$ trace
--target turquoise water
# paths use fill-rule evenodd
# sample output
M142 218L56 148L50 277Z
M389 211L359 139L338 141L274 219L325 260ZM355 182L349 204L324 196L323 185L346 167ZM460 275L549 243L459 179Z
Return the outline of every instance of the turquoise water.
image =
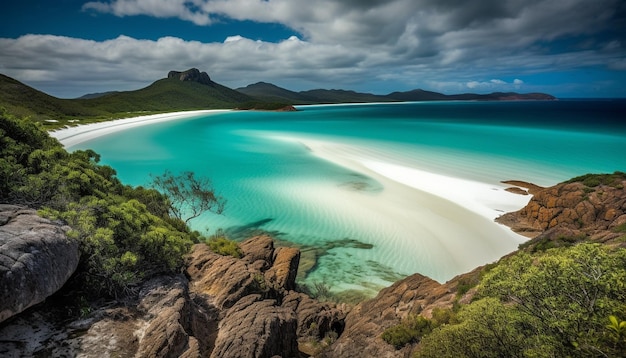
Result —
M369 295L405 275L418 272L443 281L477 266L494 260L515 249L522 240L497 225L474 220L464 212L429 206L433 198L417 191L403 198L410 203L381 203L389 186L381 178L334 164L315 155L303 142L312 139L341 144L361 157L460 178L497 185L501 180L518 179L544 185L551 185L588 172L626 171L626 131L624 102L576 101L552 102L445 102L301 107L299 112L233 112L196 117L134 128L90 140L68 149L90 148L101 154L103 163L114 167L123 182L133 185L147 185L150 173L159 174L167 169L174 172L189 170L211 179L218 193L228 200L224 215L207 214L192 221L192 227L210 234L221 228L237 241L262 230L286 243L298 245L305 253L303 261L309 271L299 277L300 283L326 282L334 291L359 290ZM450 235L461 241L442 244ZM472 251L481 252L474 261ZM392 208L403 208L398 212L390 213ZM376 211L379 202L385 209ZM291 142L277 137L291 137Z

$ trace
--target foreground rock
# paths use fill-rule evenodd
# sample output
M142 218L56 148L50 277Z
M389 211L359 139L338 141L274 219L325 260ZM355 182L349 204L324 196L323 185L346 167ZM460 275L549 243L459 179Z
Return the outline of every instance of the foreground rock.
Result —
M77 242L66 237L66 233L69 228L52 222L37 215L36 211L13 205L0 205L0 322L21 312L28 308L41 302L61 288L77 268L80 256Z
M258 236L241 244L243 258L217 255L202 243L193 247L185 275L155 277L139 287L137 297L123 303L117 302L102 305L83 318L66 318L68 308L52 303L31 311L0 327L0 356L14 357L25 356L75 356L99 358L104 356L143 357L295 357L300 356L300 347L311 341L319 341L327 335L338 337L343 331L345 314L333 304L322 303L294 290L300 251L288 248L275 248L272 239L266 236Z
M210 251L206 245L196 245L191 254L186 273L191 279L191 291L215 305L221 312L218 335L212 357L270 357L275 356L292 357L297 355L299 345L311 340L320 340L331 332L338 336L343 330L345 314L332 304L318 302L301 293L293 291L300 254L299 250L288 248L274 248L273 240L267 236L258 236L245 241L240 246L243 256L240 260L229 256L222 256Z

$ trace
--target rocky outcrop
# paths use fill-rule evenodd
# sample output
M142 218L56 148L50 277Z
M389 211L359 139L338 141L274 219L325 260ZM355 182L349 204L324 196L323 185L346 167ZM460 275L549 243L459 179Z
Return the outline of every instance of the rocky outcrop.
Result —
M619 228L626 226L626 178L616 175L610 176L587 177L578 181L565 182L548 188L535 189L528 205L516 212L504 214L496 220L511 227L515 231L531 237L540 237L576 236L587 237L598 242L606 242L621 236ZM605 184L598 182L607 178L612 178Z
M212 357L271 357L275 355L286 357L297 356L298 344L309 339L320 339L333 330L337 337L343 329L345 314L335 306L328 303L321 303L293 290L300 256L299 250L291 248L275 248L273 240L268 236L256 236L240 244L240 248L243 254L241 259L228 256L222 256L210 251L206 245L196 245L192 250L186 272L191 280L191 291L211 302L222 311L219 326L219 331Z
M140 331L137 355L141 357L176 357L187 356L191 357L206 356L213 346L212 338L215 334L217 315L217 310L207 304L198 304L198 300L192 300L188 290L188 281L182 276L163 277L152 280L145 284L140 295L141 299L137 309L144 313L145 323L140 326Z
M277 249L274 253L273 264L264 274L265 279L274 289L290 291L295 290L297 284L295 284L300 258L300 251L295 248L282 247Z
M105 356L134 357L205 357L211 352L217 333L218 311L205 302L196 299L188 290L188 281L183 275L155 277L143 284L136 299L120 304L109 304L95 310L86 317L76 317L68 322L67 311L70 307L60 307L52 303L18 318L7 325L0 326L1 356L79 356L85 358L99 358Z
M183 81L195 82L206 85L212 85L213 83L209 76L206 72L200 72L197 68L193 68L186 71L181 72L177 71L170 71L168 74L168 78L173 79L177 79Z
M397 282L391 286L380 291L376 298L360 303L350 311L345 320L346 327L344 332L338 340L328 349L324 351L321 357L362 357L364 352L368 352L367 356L378 357L408 357L414 347L410 346L397 350L391 345L382 340L382 334L387 328L397 325L404 319L412 315L420 314L429 319L434 308L451 308L455 301L468 301L474 293L469 291L464 297L459 297L457 289L460 283L477 280L480 268L467 274L456 277L445 284L441 284L429 278L419 274L415 274Z
M273 240L267 236L258 236L240 244L242 258L219 255L209 250L207 245L200 244L193 246L185 274L155 277L138 287L137 296L124 302L114 302L92 311L85 317L65 318L68 308L49 303L46 307L30 311L5 325L0 325L0 341L9 343L0 345L0 356L63 356L100 357L104 356L143 357L298 357L301 344L321 339L328 335L336 337L343 331L345 313L332 303L321 303L293 290L300 252L290 248L275 248Z
M285 307L280 306L276 300L264 299L262 295L254 294L247 296L240 300L228 311L221 323L214 351L212 352L211 357L220 358L246 358L282 356L283 357L296 357L298 353L297 337L296 333L297 327L297 321L295 312Z
M221 309L229 308L246 295L262 291L268 297L276 297L294 289L300 255L299 250L292 248L274 248L274 243L271 237L264 235L252 238L239 245L244 256L240 259L229 256L224 256L214 253L205 244L196 245L192 251L186 271L192 281L193 290L198 293L211 296L215 305Z
M113 356L164 357L195 357L206 356L213 346L217 324L218 311L208 306L197 302L188 290L188 280L182 275L157 277L142 284L137 301L98 311L91 315L85 324L85 332L72 340L65 341L65 345L75 347L76 352L66 352L70 356L80 352L83 357L99 357L103 354ZM72 331L68 336L73 336Z
M49 296L61 288L74 272L77 267L80 257L78 243L65 235L69 227L54 223L37 215L36 211L17 206L7 205L0 205L0 322L30 307L43 301Z

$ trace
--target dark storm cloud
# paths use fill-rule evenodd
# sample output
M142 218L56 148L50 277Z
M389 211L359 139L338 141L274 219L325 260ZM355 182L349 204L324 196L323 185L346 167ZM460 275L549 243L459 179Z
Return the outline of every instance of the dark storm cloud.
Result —
M326 85L330 80L351 84L366 79L372 83L390 81L408 86L421 83L455 88L473 83L482 83L494 89L512 89L512 79L526 74L583 69L589 67L622 71L626 69L625 6L622 0L488 0L484 1L450 0L119 0L102 1L87 2L83 7L84 11L109 13L121 17L143 15L161 18L178 18L209 29L214 18L281 24L298 32L300 36L273 43L241 38L236 32L223 43L203 43L170 37L152 41L123 37L99 42L43 35L0 40L0 70L33 79L48 77L61 78L68 62L76 69L91 69L104 77L115 75L127 78L129 87L142 81L161 77L163 71L187 66L202 67L227 83L241 85L259 80L296 82L300 79L311 85Z

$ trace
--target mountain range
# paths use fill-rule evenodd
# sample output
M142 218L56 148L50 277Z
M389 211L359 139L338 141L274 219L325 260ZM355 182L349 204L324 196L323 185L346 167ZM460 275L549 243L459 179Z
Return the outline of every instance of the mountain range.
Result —
M449 95L419 89L382 95L335 89L318 89L296 92L268 83L260 82L236 89L229 88L213 81L206 73L194 68L186 71L170 71L167 77L156 81L147 87L132 91L115 91L103 93L92 93L76 99L60 99L39 91L5 75L0 74L0 107L11 113L32 118L43 123L50 129L78 121L82 123L147 114L176 111L204 109L253 109L274 110L294 105L315 104L420 101L467 100L555 100L553 96L541 93L520 94L512 92L508 93L474 94L470 93Z
M403 92L395 92L385 95L379 95L368 93L361 93L352 91L333 89L329 90L325 89L319 89L297 92L291 91L277 86L270 83L260 82L241 88L237 88L237 91L259 99L271 102L282 102L292 104L355 103L380 102L425 101L466 100L555 100L555 97L544 93L533 93L521 94L513 92L496 92L488 94L481 94L467 93L450 95L419 89Z

